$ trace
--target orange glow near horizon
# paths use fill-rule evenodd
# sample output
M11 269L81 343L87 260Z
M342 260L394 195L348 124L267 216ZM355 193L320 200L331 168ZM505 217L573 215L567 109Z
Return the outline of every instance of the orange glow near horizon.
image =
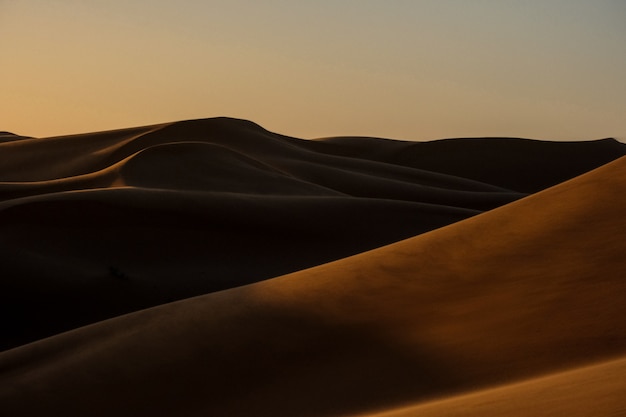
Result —
M23 2L0 0L0 40L5 58L0 70L2 89L0 129L24 135L47 136L130 127L187 119L221 116L247 118L275 132L301 137L363 135L415 140L470 136L512 136L559 140L593 139L611 136L626 140L626 82L626 56L622 50L626 39L626 3L614 1L551 0L547 2L445 1L340 2L324 1L312 3L231 1L191 2L141 1L80 2L76 0Z

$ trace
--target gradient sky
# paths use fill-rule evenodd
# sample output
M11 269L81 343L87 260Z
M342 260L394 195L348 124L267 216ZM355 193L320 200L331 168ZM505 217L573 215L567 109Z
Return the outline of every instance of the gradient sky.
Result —
M0 130L39 137L128 127L195 118L226 116L250 119L273 131L305 138L341 135L363 135L415 140L468 136L513 136L560 140L592 139L612 136L626 140L626 1L622 0L327 0L305 1L279 0L254 1L66 0L0 0Z

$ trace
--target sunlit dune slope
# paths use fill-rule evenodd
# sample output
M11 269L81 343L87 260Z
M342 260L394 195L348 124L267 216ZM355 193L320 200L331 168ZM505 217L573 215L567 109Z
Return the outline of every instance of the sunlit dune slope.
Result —
M373 412L483 389L626 355L626 279L626 240L626 159L621 159L565 183L488 212L389 246L278 278L157 307L99 323L0 354L0 402L12 417L60 412L68 416L98 415L333 416ZM589 409L589 403L614 394L614 379L603 388L596 386L583 396L569 399ZM527 398L525 392L512 390L511 398ZM612 409L625 403L612 397ZM623 365L612 369L622 375Z
M335 260L450 224L524 196L489 184L433 172L356 158L332 155L307 149L307 141L274 134L249 121L217 118L54 138L15 140L0 144L0 253L3 271L0 281L0 329L3 335L0 349L11 347L107 318L167 302L258 281Z
M4 272L0 280L1 350L86 324L166 302L251 283L345 257L444 226L523 197L523 193L434 170L369 158L370 153L385 151L398 155L397 147L408 143L381 139L356 140L332 150L322 142L297 139L272 133L253 123L237 119L214 118L78 135L36 139L5 133L6 142L0 144L0 256ZM569 176L571 165L588 167L608 157L603 143L589 144L587 153L553 166L549 172ZM461 140L448 142L441 156L453 160L458 153L468 154ZM519 177L531 190L539 187L523 171ZM623 147L612 147L614 159L624 154ZM556 145L567 155L575 144ZM499 165L489 171L493 179L500 177ZM542 149L547 145L533 140L528 147ZM51 304L45 301L53 295L58 302ZM482 160L473 163L488 171ZM40 314L41 305L47 305L45 314ZM411 149L411 159L420 156Z
M95 133L39 139L23 138L8 134L13 140L0 144L0 259L3 268L0 283L1 350L114 316L176 300L251 283L349 256L441 227L518 199L526 195L495 184L503 177L501 160L485 158L484 144L492 144L518 168L505 174L533 191L542 187L541 178L560 179L622 155L626 150L621 144L604 142L550 144L539 141L524 141L526 152L513 159L518 146L515 140L466 141L462 139L419 144L381 139L344 139L342 143L302 140L272 133L253 123L237 119L214 118ZM550 168L533 165L546 148L560 150L561 159L552 151ZM467 167L481 172L480 182L473 179ZM461 169L462 176L448 175L449 169ZM401 158L414 161L406 165ZM381 153L385 158L370 157Z
M620 359L518 383L412 407L407 407L385 412L366 414L358 417L471 417L479 416L484 417L496 416L521 417L533 416L538 417L558 417L619 416L626 415L626 402L624 398L624 378L626 378L626 359Z

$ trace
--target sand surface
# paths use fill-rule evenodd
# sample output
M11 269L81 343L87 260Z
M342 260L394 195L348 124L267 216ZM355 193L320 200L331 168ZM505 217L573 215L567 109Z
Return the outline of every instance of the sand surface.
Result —
M601 410L599 415L622 415L626 406L621 383L625 379L626 337L626 240L626 146L612 139L583 142L555 142L507 138L452 139L418 143L372 138L297 139L272 133L248 121L218 118L52 138L27 138L5 133L0 136L0 298L2 342L0 357L0 415L129 416L308 416L589 415L588 410Z

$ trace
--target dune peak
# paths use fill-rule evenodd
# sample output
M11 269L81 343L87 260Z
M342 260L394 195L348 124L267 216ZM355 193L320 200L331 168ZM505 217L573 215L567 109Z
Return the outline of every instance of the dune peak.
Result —
M416 142L368 137L339 137L308 141L271 132L249 120L220 117L32 140L7 132L0 132L0 350L0 408L11 416L55 414L71 416L124 414L151 415L273 416L410 415L415 410L434 417L476 406L493 416L509 402L527 401L543 389L560 393L552 403L544 392L534 415L549 416L561 410L624 410L626 405L616 388L624 377L626 348L624 261L626 222L626 146L611 138L579 142L561 142L514 138L471 138Z

